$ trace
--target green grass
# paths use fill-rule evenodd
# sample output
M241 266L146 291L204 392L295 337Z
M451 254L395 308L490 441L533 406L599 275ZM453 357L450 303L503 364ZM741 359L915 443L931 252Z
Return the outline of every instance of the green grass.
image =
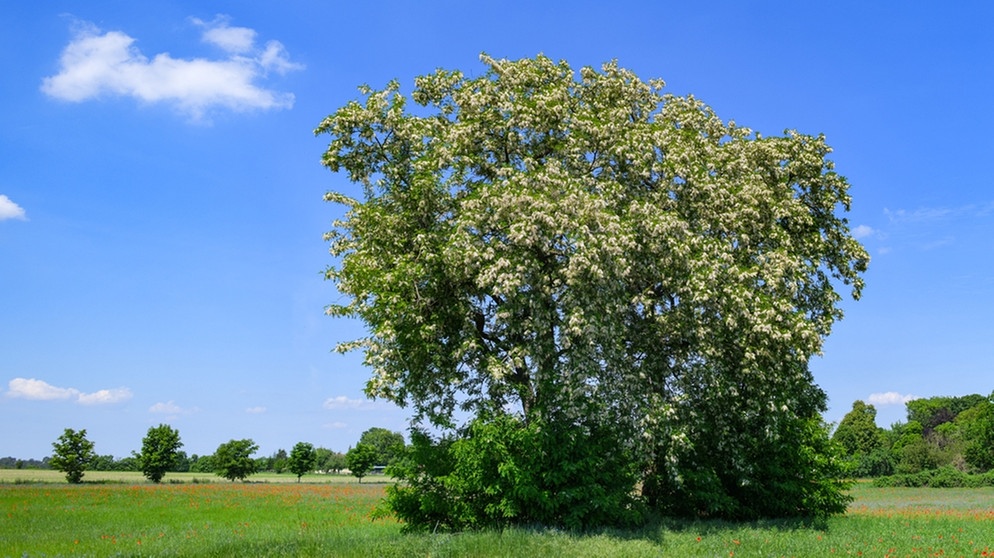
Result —
M783 521L741 524L712 521L659 521L639 530L574 534L548 529L510 529L503 532L403 535L395 520L370 520L370 512L382 496L384 484L359 484L346 476L332 482L298 484L288 475L278 477L292 482L232 483L218 479L210 483L151 484L117 472L107 479L92 478L89 472L84 480L99 480L74 486L63 483L0 483L0 556L536 556L726 556L731 557L826 556L994 556L994 489L883 489L859 484L853 491L856 500L848 514L815 526Z

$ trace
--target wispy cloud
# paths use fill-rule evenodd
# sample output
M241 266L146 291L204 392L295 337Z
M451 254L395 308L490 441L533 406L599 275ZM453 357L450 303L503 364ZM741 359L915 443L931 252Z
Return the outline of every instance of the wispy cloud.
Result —
M877 232L869 226L865 225L858 225L852 229L851 233L854 238L859 239L867 238L872 236Z
M322 428L335 430L347 428L347 423L336 421L337 422L325 423Z
M352 399L345 396L330 397L323 403L323 407L330 410L351 409L355 410L364 409L371 409L376 407L376 403L372 401L363 399Z
M0 194L0 221L11 219L15 219L26 220L26 213L20 206L5 195Z
M916 224L956 218L984 218L994 214L994 201L978 204L969 204L953 207L938 206L934 207L920 207L914 210L902 209L893 210L885 208L883 212L891 223L912 223Z
M264 406L255 406L246 409L245 412L248 414L264 414L268 409Z
M198 410L195 408L182 408L173 401L171 400L166 402L158 402L151 406L148 411L155 414L163 414L172 416L176 416L194 413Z
M136 39L120 31L103 32L92 24L80 24L73 38L61 53L59 73L43 79L41 89L45 94L57 99L73 102L80 102L103 97L130 97L149 104L162 103L171 105L195 120L202 120L209 109L220 108L237 111L291 108L294 102L293 93L280 92L260 86L258 82L272 73L282 74L304 68L301 64L292 62L284 46L279 41L269 41L261 48L256 45L256 32L249 28L229 26L229 18L221 16L210 22L193 19L195 25L203 28L202 40L221 49L224 56L218 59L195 58L187 59L174 58L168 53L160 53L150 59L136 47Z
M903 394L893 391L880 393L874 393L869 396L867 401L869 404L881 406L890 405L902 405L912 400L918 399L918 397L910 394Z
M83 392L75 388L57 387L39 379L15 378L8 382L7 397L44 401L57 400L71 400L84 405L95 405L116 403L128 400L134 396L129 388L105 389L90 393Z
M197 18L190 19L194 24L205 29L202 36L203 41L219 47L228 52L235 54L242 54L249 53L253 50L257 33L253 29L242 27L232 27L228 25L230 18L223 16L217 16L213 22L206 22Z
M78 402L85 405L92 405L116 403L130 399L133 395L129 389L125 388L118 388L116 389L105 389L92 393L81 393L78 397Z
M900 223L905 222L918 223L928 221L934 221L948 217L965 208L955 209L944 207L925 207L912 210L901 209L893 210L885 208L884 213L892 223Z

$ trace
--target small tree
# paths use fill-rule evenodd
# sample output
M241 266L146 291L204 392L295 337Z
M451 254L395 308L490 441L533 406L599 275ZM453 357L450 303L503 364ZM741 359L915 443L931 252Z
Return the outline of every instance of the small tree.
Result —
M53 454L49 462L50 466L65 473L67 481L74 484L80 483L85 471L97 456L94 450L94 444L86 438L86 429L77 431L67 428L53 445Z
M345 456L346 463L352 475L358 478L360 484L362 478L368 474L375 465L378 457L378 453L375 447L369 444L363 443L359 443L354 447L349 449Z
M289 470L297 476L297 481L299 484L301 476L314 469L317 457L316 450L312 444L304 442L298 442L292 449L287 461Z
M240 440L232 440L219 446L213 457L213 469L216 474L231 481L244 480L250 475L256 472L257 468L255 460L250 456L260 448L250 439L242 439Z
M849 456L867 454L881 446L882 442L880 438L879 430L875 422L876 410L873 405L869 405L858 399L853 404L851 411L845 415L833 435L833 440L840 444Z
M389 465L404 452L405 443L403 435L398 432L393 432L387 429L378 427L374 427L365 431L361 436L359 442L373 446L377 452L376 465Z
M166 472L174 468L177 462L179 448L183 445L177 430L164 423L156 427L151 427L143 441L141 453L135 456L141 471L146 478L155 483L159 483Z

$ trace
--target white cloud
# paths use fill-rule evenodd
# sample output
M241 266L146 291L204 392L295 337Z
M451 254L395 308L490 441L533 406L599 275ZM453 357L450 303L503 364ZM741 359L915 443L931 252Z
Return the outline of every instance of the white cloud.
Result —
M228 27L229 17L219 16L212 22L205 22L196 18L191 19L194 24L206 28L202 37L203 41L217 46L230 53L241 54L249 52L253 49L257 33L253 29L242 27Z
M256 407L251 407L246 409L245 412L249 414L261 414L266 412L267 408L263 406L254 406Z
M870 404L882 406L885 405L893 405L904 404L910 401L919 398L911 394L903 395L897 392L889 391L891 392L879 393L874 393L869 396L867 402Z
M88 394L79 394L78 402L82 404L89 405L104 404L115 403L128 400L133 397L133 393L128 388L116 388L118 389L102 390Z
M343 429L348 426L345 422L335 421L337 422L327 423L322 426L327 429Z
M7 396L32 400L46 400L69 399L78 396L79 392L72 388L61 388L51 385L44 381L35 379L16 378L9 381Z
M369 409L374 407L375 403L371 401L362 399L352 399L345 396L329 397L323 404L323 408L332 410L347 409Z
M26 213L21 207L5 195L0 194L0 221L11 219L15 219L26 220Z
M31 400L74 400L78 403L86 405L94 405L116 403L130 399L133 395L130 389L126 388L108 389L101 390L91 393L86 393L74 388L65 388L54 386L42 380L21 378L16 378L9 381L7 397L21 398Z
M279 92L259 86L257 82L271 70L281 73L304 68L299 64L291 62L285 48L277 41L269 41L263 50L255 47L255 30L238 27L227 27L227 18L219 18L209 23L193 20L204 28L203 40L223 48L228 58L214 60L202 58L178 59L167 53L160 53L149 59L137 48L135 39L120 31L103 32L91 25L84 25L61 53L59 74L43 78L41 89L47 95L64 101L77 102L108 96L131 97L146 103L162 103L174 106L195 120L201 120L210 108L224 108L237 111L292 108L294 97L291 93Z
M876 231L872 228L866 225L859 225L852 229L852 236L857 239L867 238L873 235Z
M196 411L196 408L189 409L180 407L174 403L175 402L171 400L165 403L161 402L156 403L150 407L148 411L151 413L160 414L164 414L173 416L192 413Z

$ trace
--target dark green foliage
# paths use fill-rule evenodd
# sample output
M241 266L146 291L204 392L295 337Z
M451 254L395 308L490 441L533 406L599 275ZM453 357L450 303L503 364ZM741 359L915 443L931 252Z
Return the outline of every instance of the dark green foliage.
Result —
M872 484L877 487L903 487L918 488L922 487L943 488L965 488L994 487L994 471L982 474L967 474L951 466L946 466L936 469L926 470L911 474L899 474L875 478Z
M940 460L931 446L922 439L904 445L897 451L898 461L895 469L898 474L909 474L937 468L940 464Z
M8 456L6 457L0 458L0 469L49 469L47 458L44 460L30 459L22 459Z
M345 456L345 462L352 475L358 478L360 483L362 478L368 474L373 468L380 457L375 447L369 444L359 443L354 447L349 449Z
M155 483L159 483L167 471L173 470L176 466L179 448L183 445L177 430L164 423L156 427L151 427L143 440L141 453L136 455L137 464L145 477Z
M113 455L97 455L87 468L92 471L139 471L137 460L131 456L124 457L120 459L115 459Z
M189 472L192 462L190 456L187 455L185 451L181 450L177 451L175 463L173 469L170 471L177 472Z
M896 474L914 474L947 466L951 466L963 471L983 472L994 468L994 402L988 397L972 394L960 397L934 397L910 401L907 406L909 422L904 424L894 424L890 430L883 431L881 439L891 455Z
M277 473L282 473L287 470L288 464L288 456L287 451L281 448L271 456L267 458L259 458L265 461L264 467L260 463L260 470L271 471Z
M347 467L344 453L333 451L326 448L320 447L316 449L317 456L315 468L321 471L338 473Z
M852 410L846 414L833 434L833 440L841 445L848 456L855 456L869 453L880 447L882 443L877 425L875 421L876 409L872 406L858 400L853 403Z
M961 422L965 440L967 444L964 453L965 461L978 470L983 471L994 469L994 404L990 400L985 400L974 407L960 414L957 418L957 422Z
M86 429L77 431L67 428L53 445L53 454L49 462L52 468L64 472L69 483L80 483L85 471L97 457L94 451L94 444L86 438Z
M305 474L314 469L317 458L316 450L312 444L304 442L298 442L292 449L287 461L288 467L291 472L297 476L299 482L301 477Z
M212 473L215 471L214 464L214 456L210 455L198 456L195 454L190 457L190 472L208 473Z
M884 447L880 447L868 453L862 453L850 458L849 462L850 466L850 475L855 478L879 477L893 474L895 467L895 461L890 451Z
M649 476L643 488L651 506L667 515L744 520L783 517L821 517L844 512L851 499L844 491L850 484L842 480L846 470L841 450L829 438L827 428L818 418L767 421L760 415L742 425L746 430L766 433L733 441L698 436L693 447L677 454L676 461L668 457L655 462L655 473Z
M398 432L393 432L384 428L374 427L363 432L358 443L368 444L376 450L377 454L375 465L380 465L385 466L391 463L404 451L405 443L403 435Z
M643 509L630 490L637 478L632 457L598 426L581 423L567 429L535 422L526 425L520 419L507 415L499 415L491 419L475 419L462 436L433 441L421 431L412 431L412 443L405 457L388 470L402 482L388 488L387 504L406 525L407 530L458 530L470 528L500 528L513 524L538 524L574 529L613 525L630 525L642 520Z
M250 456L259 449L252 439L234 440L221 444L214 453L211 464L215 473L220 476L231 481L244 480L250 475L256 472L258 463Z
M986 400L986 398L978 394L972 394L967 396L955 397L947 397L943 396L918 399L910 401L906 404L909 423L913 421L921 424L926 434L941 424L954 420L958 414Z

